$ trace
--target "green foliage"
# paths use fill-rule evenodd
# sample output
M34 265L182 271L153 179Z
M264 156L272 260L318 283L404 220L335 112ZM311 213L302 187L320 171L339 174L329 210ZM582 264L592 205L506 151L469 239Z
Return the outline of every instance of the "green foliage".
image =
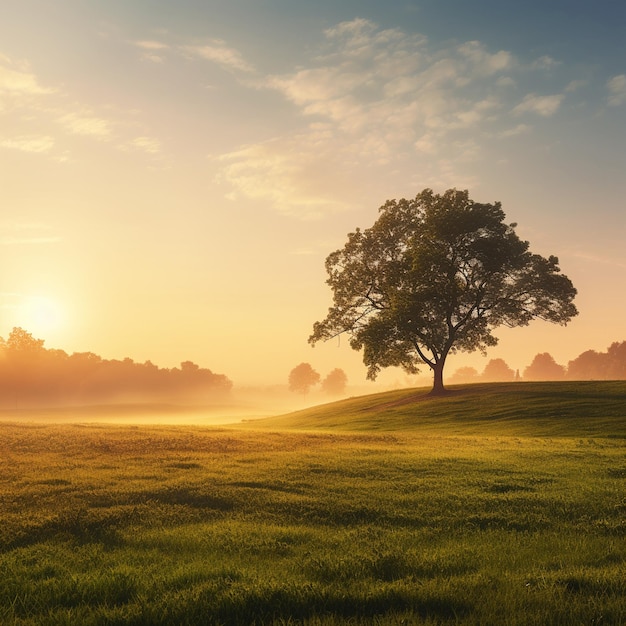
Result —
M439 196L427 188L411 200L389 200L380 208L380 216L371 228L350 233L345 247L332 253L326 259L327 281L333 292L333 304L324 320L316 323L309 341L313 343L347 332L354 350L363 350L363 359L368 368L368 378L374 379L382 367L399 366L409 373L416 373L424 363L434 372L436 392L443 390L443 370L447 356L457 351L485 350L498 342L492 331L499 326L522 326L537 318L563 325L578 313L573 303L576 291L569 279L561 274L556 256L545 258L530 252L528 243L517 238L514 224L506 225L500 203L482 204L473 202L466 191L449 190Z
M579 436L576 422L570 437L561 423L558 437L510 436L504 416L494 417L490 436L472 435L472 421L492 422L490 414L466 415L437 429L434 425L394 432L301 432L183 427L118 427L74 425L1 424L0 437L0 622L5 626L64 625L274 625L402 624L476 626L480 624L524 625L621 624L626 622L626 534L624 403L620 414L607 402L602 423L618 425L605 437ZM546 397L535 384L529 387L527 423ZM398 393L360 399L374 405L407 400ZM584 418L593 404L591 388L579 396L579 418ZM551 406L565 405L566 388Z

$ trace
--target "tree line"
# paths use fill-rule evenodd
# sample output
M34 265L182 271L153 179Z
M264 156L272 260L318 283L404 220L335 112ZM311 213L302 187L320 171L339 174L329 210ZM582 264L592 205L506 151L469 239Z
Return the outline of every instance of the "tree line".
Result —
M0 406L7 408L17 408L71 404L91 404L115 402L150 401L170 401L183 399L187 402L208 403L215 401L230 391L233 383L225 376L200 367L191 361L182 362L179 368L160 368L149 361L139 364L128 358L107 360L91 352L76 352L68 355L64 350L44 348L44 340L34 338L30 333L16 326L6 340L0 336Z
M493 359L489 361L481 374L474 367L463 367L456 370L449 379L449 383L468 383L481 381L506 382L517 380L532 381L577 380L626 380L626 341L612 343L605 352L598 352L594 350L587 350L565 365L560 364L547 352L537 354L531 363L520 374L519 370L514 371L503 359Z
M306 395L311 388L321 382L321 388L323 392L332 395L339 395L344 393L347 383L347 375L342 369L338 368L333 369L322 381L320 374L308 363L303 362L291 370L288 379L288 390Z

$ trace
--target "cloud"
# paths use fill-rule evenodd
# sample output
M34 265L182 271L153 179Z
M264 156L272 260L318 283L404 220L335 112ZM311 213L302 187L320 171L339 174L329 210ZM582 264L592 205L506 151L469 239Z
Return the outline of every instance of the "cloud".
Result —
M411 161L423 171L431 171L433 161L421 162L438 156L437 167L443 167L442 177L446 179L455 168L454 163L467 163L478 158L480 150L465 137L451 137L456 133L470 133L491 122L504 107L500 77L516 68L516 61L508 51L491 52L480 42L472 41L445 48L432 47L423 35L406 33L400 29L381 29L372 22L360 18L326 29L319 54L292 72L268 76L262 85L281 94L292 103L308 125L294 136L277 137L273 141L247 146L224 155L220 162L220 180L233 186L235 197L262 198L283 213L310 217L354 206L354 194L347 191L350 186L363 188L364 171L396 166Z
M512 77L508 76L502 76L498 78L497 77L496 84L497 85L501 87L514 87L516 86L516 82Z
M529 133L531 131L531 127L526 124L519 124L513 128L506 129L499 134L500 137L504 138L516 136Z
M54 90L47 88L41 86L36 76L31 72L26 64L17 64L4 56L0 55L0 94L9 95L24 95L35 96L53 93Z
M169 45L160 41L150 40L133 41L133 45L143 51L141 57L146 60L156 63L161 63L165 60L162 53L170 49Z
M117 140L111 145L121 149L131 148L149 154L160 152L160 142L156 139L145 136L133 138L138 126L136 111L121 112L114 106L101 105L104 110L118 112L119 119L108 119L79 102L69 103L70 95L60 90L43 87L26 62L15 62L0 54L0 124L3 130L12 128L11 136L6 131L0 135L0 149L13 150L44 156L60 163L72 160L72 155L67 144L68 134L77 135L100 141ZM135 43L140 48L146 50L164 50L168 45L146 40ZM80 149L73 141L73 149Z
M492 54L487 51L484 45L477 41L470 41L458 47L458 51L472 61L474 68L484 75L491 75L508 69L512 66L513 62L512 56L510 52L502 50Z
M375 25L366 20L358 19L327 30L325 35L337 46L333 52L318 59L317 67L305 68L290 74L269 77L268 86L281 92L307 115L325 117L339 123L344 130L359 131L372 123L390 126L397 122L431 126L467 124L482 118L474 104L463 98L447 99L450 93L469 87L476 81L502 72L512 65L511 54L503 50L491 55L480 42L468 42L451 49L440 51L429 49L426 38L418 35L408 35L397 29L378 31ZM496 96L491 93L488 99L494 104Z
M264 199L278 210L296 216L300 210L307 216L314 205L319 214L354 205L354 199L342 191L342 183L316 185L308 173L319 171L322 160L330 173L339 172L362 192L371 177L383 177L411 168L428 181L445 181L459 187L459 179L472 182L473 178L467 167L483 158L481 138L510 137L532 131L527 123L510 128L510 112L548 117L557 114L565 95L519 95L518 84L527 82L532 75L558 69L559 62L547 56L528 64L505 50L491 50L479 41L435 45L422 35L408 33L399 28L382 29L369 20L360 18L335 25L325 31L317 53L292 71L266 76L261 86L279 93L292 104L294 113L304 125L293 135L278 136L273 141L246 146L222 157L220 181L231 184L234 196Z
M105 119L94 116L90 114L69 113L60 117L57 121L72 133L74 134L90 136L104 140L109 140L111 133L111 122Z
M172 45L156 40L140 40L132 43L142 51L142 58L158 63L164 62L164 53L173 52L192 58L201 59L215 63L226 69L247 73L254 72L254 67L244 59L239 51L229 46L222 39L211 39L206 43L198 44Z
M150 154L158 154L161 150L161 144L159 140L154 138L145 136L140 136L142 137L137 137L126 144L128 147L143 151Z
M549 56L545 55L535 60L531 65L531 69L546 70L552 70L556 68L562 64L553 58Z
M254 67L244 60L240 52L226 45L224 41L220 40L211 40L208 44L200 45L189 45L180 47L181 51L191 56L196 57L216 63L225 68L249 73L254 71Z
M0 53L0 114L23 108L32 108L37 106L41 99L54 93L53 89L42 86L39 80L26 62L15 62Z
M611 106L617 106L626 103L626 74L620 74L610 79L607 83L607 87L609 92L608 103Z
M170 46L162 42L151 40L144 40L142 41L138 41L134 42L134 45L142 49L147 50L154 50L152 51L168 49Z
M348 185L342 185L340 170L333 170L333 161L327 154L310 151L307 144L301 144L298 137L281 140L275 140L243 147L238 150L218 157L222 168L218 180L228 183L235 189L228 197L233 200L241 196L257 200L269 201L273 207L281 213L303 219L316 219L329 212L344 210L348 205L340 199L342 195L341 186L347 191Z
M524 98L513 110L513 114L520 115L526 113L534 113L546 117L552 116L559 108L564 98L564 94L558 94L546 96L541 96L534 94L527 94Z
M50 151L54 145L54 139L49 136L21 136L0 141L0 146L5 148L18 150L26 152L39 153Z
M568 93L572 93L577 91L583 87L587 85L587 81L583 80L571 80L565 87L564 91Z
M335 46L329 53L316 59L315 66L301 69L289 74L268 77L267 86L280 92L301 109L303 115L330 120L342 132L375 136L380 147L404 139L410 143L418 141L427 128L443 133L451 130L476 126L502 105L497 85L493 83L493 78L515 66L511 54L505 51L490 53L481 43L473 41L443 50L432 49L422 35L408 35L397 29L378 30L374 24L366 20L359 19L346 22L326 31L326 38ZM488 86L479 93L477 86L488 80Z

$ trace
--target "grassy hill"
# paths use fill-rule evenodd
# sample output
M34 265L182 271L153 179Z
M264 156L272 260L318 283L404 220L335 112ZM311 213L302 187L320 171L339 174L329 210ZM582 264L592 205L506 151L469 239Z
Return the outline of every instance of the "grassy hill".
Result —
M565 436L588 437L626 437L626 381L582 381L578 382L491 383L450 387L451 394L443 397L430 397L427 389L407 389L351 398L279 416L248 422L247 427L268 429L367 431L436 431L450 435L502 435L556 437Z
M119 424L20 420L0 423L0 623L4 626L59 626L63 624L137 626L237 626L241 625L384 626L573 625L626 625L626 382L469 385L444 398L430 399L425 388L370 395L233 427Z

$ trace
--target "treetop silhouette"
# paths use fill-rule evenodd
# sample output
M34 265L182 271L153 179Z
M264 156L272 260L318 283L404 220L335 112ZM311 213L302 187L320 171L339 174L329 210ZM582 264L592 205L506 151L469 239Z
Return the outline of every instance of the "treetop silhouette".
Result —
M135 363L131 358L108 360L90 352L68 354L62 350L44 348L44 340L34 338L30 333L18 327L13 329L6 341L0 337L0 404L13 407L39 406L62 404L86 404L125 401L176 401L208 403L231 391L232 383L226 376L214 373L189 361L182 362L180 368L160 368L148 361L143 364Z

